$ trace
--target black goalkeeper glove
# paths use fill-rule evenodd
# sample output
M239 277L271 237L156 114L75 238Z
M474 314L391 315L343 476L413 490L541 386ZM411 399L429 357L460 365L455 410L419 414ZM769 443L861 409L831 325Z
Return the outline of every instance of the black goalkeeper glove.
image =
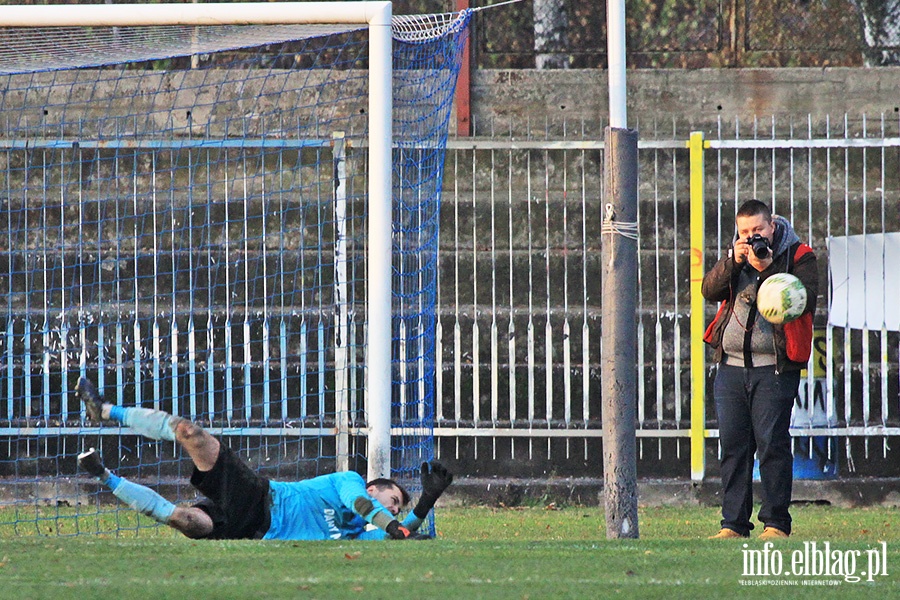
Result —
M413 532L402 525L396 520L392 520L385 529L391 539L408 540L418 540L431 539L431 537L425 534L421 534L417 532Z
M413 511L416 517L424 520L438 499L442 494L451 484L453 480L453 475L439 461L432 461L429 463L423 463L421 467L421 474L422 494Z

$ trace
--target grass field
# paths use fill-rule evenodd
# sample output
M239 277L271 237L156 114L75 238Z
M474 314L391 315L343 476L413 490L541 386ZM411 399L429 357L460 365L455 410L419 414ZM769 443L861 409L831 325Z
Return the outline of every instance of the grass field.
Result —
M742 597L817 598L824 594L842 598L898 597L900 593L900 523L897 508L841 509L824 506L794 507L795 535L763 552L764 544L756 540L707 541L706 537L717 530L718 512L715 508L679 507L641 508L639 540L606 540L603 512L595 507L501 509L484 507L442 508L437 517L439 540L417 542L351 542L191 541L164 530L133 536L78 536L14 535L0 528L0 598L306 598L466 598L718 598L737 593ZM841 576L802 575L786 575L796 560L806 561L814 541L820 557L828 556L832 571L861 577L858 583ZM781 575L744 575L750 550L774 569L781 558ZM877 558L878 576L862 575Z

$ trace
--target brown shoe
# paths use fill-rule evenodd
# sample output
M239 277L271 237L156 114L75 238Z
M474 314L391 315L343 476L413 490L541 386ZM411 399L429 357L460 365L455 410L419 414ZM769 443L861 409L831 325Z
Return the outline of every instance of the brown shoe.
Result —
M714 535L709 537L708 539L735 539L748 537L749 536L744 536L733 530L728 528L722 528L718 533Z
M767 526L764 530L760 535L758 539L763 540L767 540L780 539L789 537L789 534L775 527Z

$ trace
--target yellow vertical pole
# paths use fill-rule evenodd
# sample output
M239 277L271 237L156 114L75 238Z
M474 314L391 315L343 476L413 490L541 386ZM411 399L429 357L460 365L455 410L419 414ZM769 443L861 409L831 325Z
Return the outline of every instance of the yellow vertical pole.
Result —
M690 322L691 342L690 349L691 371L691 425L690 429L691 451L691 477L693 481L702 481L705 474L705 442L706 436L705 421L706 366L704 345L702 338L705 329L704 302L701 292L701 285L704 274L704 150L706 146L702 132L692 132L688 144L690 159L690 247L691 251L690 274Z

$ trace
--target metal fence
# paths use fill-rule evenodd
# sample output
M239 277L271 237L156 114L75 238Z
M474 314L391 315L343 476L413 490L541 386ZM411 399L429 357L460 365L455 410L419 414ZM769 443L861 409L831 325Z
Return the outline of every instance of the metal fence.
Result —
M816 318L817 344L794 411L794 436L841 436L846 466L852 469L859 444L867 457L872 443L887 457L889 436L900 434L900 372L898 366L899 333L884 326L860 330L834 326L828 317L833 286L828 261L828 238L900 231L900 139L896 120L844 118L840 121L725 123L701 141L705 166L705 199L700 209L690 185L691 169L704 168L690 159L687 135L652 128L641 132L639 203L638 428L640 460L686 460L691 446L711 446L718 434L712 402L706 398L714 372L704 348L691 348L692 331L710 320L715 307L707 303L691 325L691 262L703 258L708 269L731 239L737 205L757 197L788 218L819 255L821 291ZM479 461L545 462L562 473L568 460L600 462L600 217L602 202L602 141L581 136L582 128L569 126L563 139L461 139L450 142L443 209L438 344L438 435L442 452ZM703 240L692 240L688 230L696 218L705 221ZM702 476L703 465L691 464L695 477ZM691 424L691 408L704 422ZM885 268L900 257L883 256Z

